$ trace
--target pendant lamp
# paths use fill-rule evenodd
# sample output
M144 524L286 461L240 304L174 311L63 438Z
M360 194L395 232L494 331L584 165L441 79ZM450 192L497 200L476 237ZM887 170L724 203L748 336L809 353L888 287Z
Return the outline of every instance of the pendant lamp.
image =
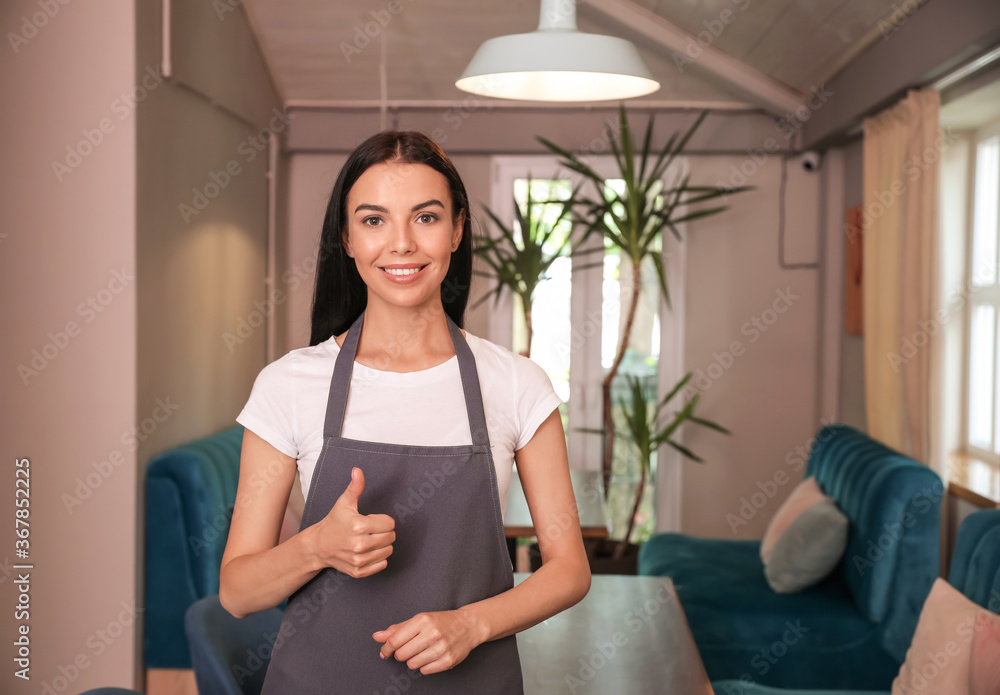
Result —
M579 32L576 25L576 0L541 0L539 27L535 32L497 37L483 43L456 84L459 89L475 94L508 99L561 102L619 100L642 96L656 91L661 85L652 77L633 43L620 38Z

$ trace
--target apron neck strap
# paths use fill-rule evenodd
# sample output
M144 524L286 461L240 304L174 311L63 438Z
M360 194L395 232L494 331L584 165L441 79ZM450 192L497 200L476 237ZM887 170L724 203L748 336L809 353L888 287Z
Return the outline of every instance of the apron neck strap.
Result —
M324 438L342 437L350 384L365 313L364 309L350 327L336 360L330 386L324 429ZM459 328L446 312L447 323L457 357L472 438L473 446L485 446L488 452L490 444L479 380L474 356Z

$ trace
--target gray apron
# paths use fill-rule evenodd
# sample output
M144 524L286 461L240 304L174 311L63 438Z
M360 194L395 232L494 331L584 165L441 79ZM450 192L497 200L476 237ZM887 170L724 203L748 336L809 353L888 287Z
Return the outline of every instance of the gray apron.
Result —
M510 636L482 644L454 669L426 676L393 659L382 660L372 634L423 612L450 610L502 593L513 586L512 569L504 538L496 476L474 356L456 324L447 319L460 370L473 445L417 446L359 441L342 437L349 386L364 316L364 310L349 330L332 375L324 431L324 445L316 464L304 510L300 531L323 519L350 483L352 467L360 467L367 483L358 503L361 514L387 514L395 520L396 541L386 569L366 578L354 578L328 567L290 596L263 685L262 695L322 695L475 694L519 694L524 693L516 637Z

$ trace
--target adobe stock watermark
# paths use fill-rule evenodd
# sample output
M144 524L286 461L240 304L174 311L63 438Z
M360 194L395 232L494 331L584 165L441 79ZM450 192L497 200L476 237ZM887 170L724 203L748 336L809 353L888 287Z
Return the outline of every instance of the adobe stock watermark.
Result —
M219 196L243 170L240 162L236 157L228 161L220 171L209 171L209 180L201 187L196 186L192 188L193 194L190 205L183 203L178 204L179 213L186 224L190 224L191 220L207 208L211 201ZM236 148L237 153L243 156L243 164L248 164L254 161L261 152L268 148L271 138L285 130L292 118L275 107L272 111L273 116L266 127L242 141Z
M946 491L945 484L938 480L931 485L923 488L911 498L906 510L898 521L883 524L876 538L867 538L864 556L856 554L850 560L861 577L879 562L905 537L907 530L913 528L918 523L918 515L922 515L939 506ZM909 510L914 509L915 513Z
M793 622L787 620L784 626L786 628L782 635L769 646L762 649L751 658L750 664L759 676L764 676L785 656L798 644L806 633L810 632L810 628L803 626L800 619ZM741 695L746 692L755 691L755 682L753 676L748 672L744 672L735 683L725 685L725 693L719 695Z
M464 97L460 106L448 108L442 116L442 120L449 126L448 131L441 127L435 127L429 135L439 144L446 142L451 134L460 129L467 119L475 113L484 103L483 97L493 96L497 91L498 77L491 75L487 75L478 78L478 83L483 92L482 94L470 94Z
M77 507L82 506L85 500L89 499L125 462L125 453L134 453L141 442L145 441L179 409L179 405L175 403L168 397L156 399L155 406L150 415L137 424L125 430L119 438L121 446L111 451L105 459L91 462L92 470L81 477L75 478L75 486L72 494L65 492L61 495L61 499L68 514L72 515Z
M746 526L777 494L779 490L793 480L784 469L778 468L771 477L756 483L757 490L748 496L741 496L737 515L730 511L724 516L734 536L740 527ZM830 420L820 419L821 428L818 434L787 452L784 458L784 464L795 473L801 473L805 468L812 448L816 442L822 443L828 440L833 433L822 428L834 423Z
M672 600L677 601L675 588L662 582L653 596L635 604L622 618L622 628L616 631L605 640L598 640L590 654L579 658L575 672L565 674L563 680L569 691L575 695L581 688L585 688L596 676L598 672L615 660L633 638L651 623L654 617Z
M721 180L716 181L716 188L720 190L744 186L773 155L781 151L783 143L774 137L767 137L758 148L750 148L746 150L747 156L739 166L730 164L730 173L728 183ZM803 104L793 111L786 113L774 123L774 127L787 144L811 117L825 105L834 94L823 85L817 87L812 85ZM723 196L723 201L727 200L729 196Z
M229 13L235 11L239 6L243 4L243 0L213 0L212 5L220 22L224 21Z
M353 28L353 37L351 42L341 41L339 47L346 63L350 64L354 56L358 55L389 26L395 16L401 14L406 3L412 2L412 0L388 0L383 10L370 10L371 20L356 24Z
M111 645L125 634L127 627L135 623L138 614L144 612L143 608L136 606L135 602L123 602L119 603L122 608L115 618L89 635L84 642L85 650L77 654L73 660L58 666L58 674L49 680L41 682L41 695L58 695L77 691L70 688L84 672L92 666L96 659L103 655Z
M77 170L86 158L93 154L117 128L117 123L111 117L104 117L94 127L82 129L83 138L73 144L67 144L65 148L66 156L61 160L52 160L51 165L58 182L62 182L70 174ZM110 103L109 111L116 116L119 122L125 120L137 109L139 104L143 101L164 82L164 77L157 67L147 66L144 76L130 91L124 92Z
M18 373L25 386L43 371L68 348L72 340L81 335L84 328L95 320L113 301L119 295L135 281L135 277L126 268L114 271L106 286L79 303L76 308L76 313L83 321L69 320L61 328L47 334L47 342L32 349L30 358L26 363L18 364Z
M862 230L871 230L875 221L889 211L909 189L909 185L919 180L921 176L939 161L944 150L955 142L959 136L949 128L939 128L937 136L932 144L927 146L924 150L905 159L901 167L902 177L893 180L888 187L873 194L873 199L862 207L860 227L845 224L845 231L848 241L854 241Z
M265 632L261 634L261 641L256 648L247 647L244 652L246 656L242 663L232 663L230 667L231 672L240 686L255 673L268 665L274 650L279 649L286 640L295 634L296 630L294 625L289 621L282 620L277 631L273 633Z
M706 48L710 48L725 31L727 27L735 22L737 18L737 12L730 8L725 8L719 14L717 18L709 20L703 20L702 24L705 28L697 34L687 38L687 44L684 49L683 55L676 51L672 52L673 61L675 66L680 73L684 73L684 66L697 61ZM750 6L750 0L730 0L739 13L745 11Z
M899 351L887 353L886 357L894 373L899 373L900 369L930 344L932 339L946 326L953 317L962 315L962 310L971 298L986 285L990 284L986 279L994 277L998 270L998 265L993 261L984 259L977 270L973 273L973 277L951 292L945 304L935 312L930 318L919 321L917 330L911 334L902 338Z
M746 354L749 346L757 343L766 332L778 322L779 318L791 309L800 296L794 293L790 287L775 291L775 297L770 306L743 323L739 332L748 339L746 344L741 340L733 341L728 347L720 352L713 352L712 363L695 371L692 380L683 392L686 399L699 392L703 393L709 390L736 362L738 358Z
M946 640L942 634L934 643L935 650L929 650L922 654L909 653L893 685L893 692L899 695L925 695L932 693L944 692L942 683L932 688L935 680L943 673L954 672L948 666L957 658L962 657L963 665L963 673L968 670L969 653L976 633L986 630L992 630L995 617L991 612L996 609L989 609L978 608L973 615L968 615L961 619L954 628L954 633Z
M920 0L904 0L900 3L893 3L891 6L893 10L888 17L879 20L876 27L882 36L883 41L887 40L896 31L904 25L907 21L919 8L921 4Z
M8 32L7 37L15 55L36 36L61 10L65 6L69 4L72 0L40 0L36 3L39 9L29 16L22 16L19 32Z
M4 558L2 563L0 563L0 584L5 583L13 574L13 568L9 556Z
M314 250L300 262L295 264L281 275L281 283L288 289L274 288L264 300L255 300L251 311L245 316L238 317L234 331L227 331L222 334L222 339L231 355L237 347L242 344L253 335L257 328L261 327L275 310L287 302L289 298L288 292L293 292L303 285L311 285L314 281L317 265L322 263L337 247L331 240L317 240Z

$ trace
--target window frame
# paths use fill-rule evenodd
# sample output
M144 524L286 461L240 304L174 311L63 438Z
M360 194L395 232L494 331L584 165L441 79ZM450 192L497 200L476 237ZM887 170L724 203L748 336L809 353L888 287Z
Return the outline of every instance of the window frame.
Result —
M975 258L975 211L980 144L995 137L1000 137L1000 121L976 129L971 134L966 210L966 246L964 279L969 290L969 300L965 303L963 312L962 389L962 431L961 440L963 449L967 454L996 466L1000 466L1000 430L1000 332L1000 267L997 268L997 283L992 286L975 286L971 282L981 260ZM993 421L991 425L993 451L974 445L970 438L970 400L972 381L971 367L972 323L973 309L980 305L990 305L995 307L993 358ZM997 233L998 260L1000 258L1000 218L998 216ZM995 194L1000 198L1000 178L998 178L998 188Z

